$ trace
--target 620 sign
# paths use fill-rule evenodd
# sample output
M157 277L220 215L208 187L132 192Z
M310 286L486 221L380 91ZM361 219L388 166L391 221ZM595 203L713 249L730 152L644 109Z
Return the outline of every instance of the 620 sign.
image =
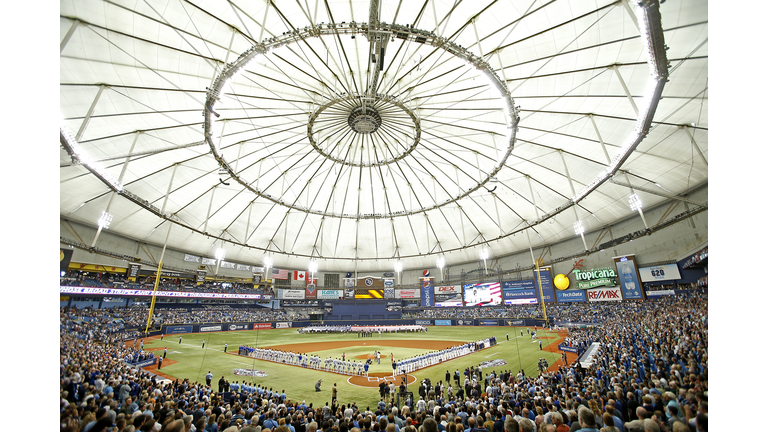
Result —
M663 277L665 274L663 269L652 269L651 271L651 275L655 277Z

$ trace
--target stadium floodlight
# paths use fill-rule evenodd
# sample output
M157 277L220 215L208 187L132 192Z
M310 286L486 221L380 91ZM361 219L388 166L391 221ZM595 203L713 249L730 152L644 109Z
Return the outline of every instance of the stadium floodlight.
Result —
M218 261L222 261L225 257L226 253L225 249L221 248L218 248L215 253L215 257Z
M105 211L102 211L101 215L97 223L100 228L104 229L108 229L111 222L113 218L113 215Z
M394 264L394 269L396 273L401 273L403 269L402 263L400 261L396 261Z
M268 269L272 267L273 262L270 256L264 256L263 261L263 262L265 269Z
M573 227L576 235L582 235L584 232L585 231L581 220L576 220L578 221L574 222Z
M642 202L639 198L637 194L636 193L631 195L630 195L628 200L630 207L632 211L637 211L641 209L642 207Z
M444 268L445 264L445 259L443 256L439 256L436 261L436 265L438 268L442 270Z
M311 274L313 274L317 272L318 268L317 262L313 260L312 259L309 263L308 269Z

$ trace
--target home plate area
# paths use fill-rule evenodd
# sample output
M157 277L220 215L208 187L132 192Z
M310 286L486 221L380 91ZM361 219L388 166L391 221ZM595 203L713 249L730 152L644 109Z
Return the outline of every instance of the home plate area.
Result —
M350 376L347 381L353 385L372 388L378 388L380 383L383 381L387 383L393 382L398 386L401 384L403 376L402 374L395 376L389 373L369 373L369 376ZM411 385L418 380L415 376L408 374L407 376L407 385Z

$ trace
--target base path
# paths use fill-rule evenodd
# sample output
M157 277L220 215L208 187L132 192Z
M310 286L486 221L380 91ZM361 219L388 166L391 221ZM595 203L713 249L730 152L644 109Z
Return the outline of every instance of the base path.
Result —
M387 384L394 381L398 387L402 381L403 376L402 374L395 376L391 373L370 373L368 377L362 376L352 376L348 378L347 382L353 385L372 388L378 388L381 381L387 382ZM414 375L407 374L407 385L411 385L417 381L417 379Z

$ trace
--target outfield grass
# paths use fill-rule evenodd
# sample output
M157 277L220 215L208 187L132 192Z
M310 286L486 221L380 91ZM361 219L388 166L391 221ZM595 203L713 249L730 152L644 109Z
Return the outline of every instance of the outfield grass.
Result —
M429 377L433 384L444 379L446 370L452 373L488 360L503 359L508 365L492 368L498 371L508 369L516 373L522 368L529 374L536 374L539 357L545 357L551 366L560 358L558 354L539 350L538 341L533 341L528 333L520 337L520 327L452 327L432 326L427 333L396 333L359 339L357 334L297 334L295 329L281 329L190 334L184 335L180 345L178 335L167 335L162 342L158 339L145 342L145 348L157 348L168 347L167 358L179 362L172 365L163 365L161 372L181 379L187 378L191 381L205 382L205 376L210 370L213 375L212 386L216 391L218 380L223 376L231 382L246 380L278 391L285 390L289 398L320 406L330 401L332 384L337 382L339 403L355 401L359 407L373 406L379 401L378 388L364 388L347 383L348 376L263 361L224 353L224 344L228 343L228 353L237 353L239 345L263 347L281 345L292 345L285 350L318 355L323 359L328 357L341 358L342 352L349 359L379 351L383 354L381 364L373 364L369 372L391 372L390 352L397 360L429 351L380 345L388 340L444 340L458 343L476 341L495 335L499 344L490 348L412 373L419 381ZM308 353L302 345L322 341L357 341L359 346ZM269 375L263 378L236 376L232 371L237 368L258 369ZM556 339L542 339L543 346L556 343L557 334L539 330L539 337L551 336ZM314 384L319 379L323 379L322 392L314 392ZM203 338L207 342L202 350ZM416 394L416 384L411 389ZM483 369L484 376L490 371ZM505 340L508 331L510 340Z

